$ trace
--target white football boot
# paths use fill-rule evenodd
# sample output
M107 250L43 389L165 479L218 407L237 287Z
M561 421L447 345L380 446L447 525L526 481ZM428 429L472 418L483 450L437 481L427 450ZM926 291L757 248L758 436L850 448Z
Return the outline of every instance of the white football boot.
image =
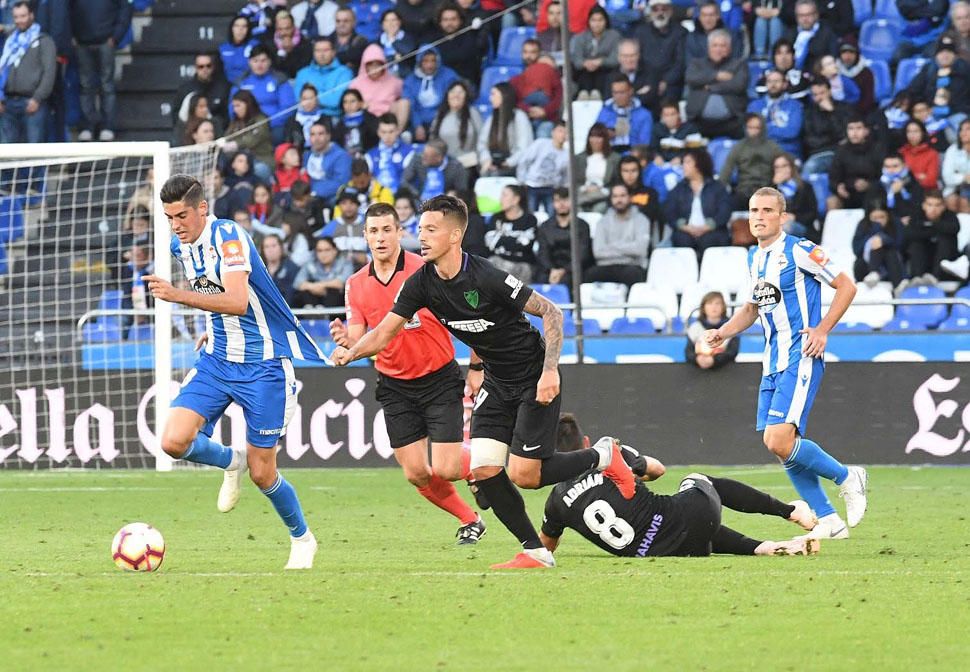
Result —
M807 503L802 500L796 500L788 503L795 508L788 520L795 523L807 531L812 530L818 523L818 519Z
M849 538L849 529L845 522L837 513L833 513L818 519L818 523L811 531L806 534L795 539L827 539L840 540Z
M245 449L239 450L233 449L233 459L229 466L224 471L223 483L220 488L217 501L217 507L219 511L225 513L233 510L240 498L242 478L248 470L247 454Z
M318 544L312 532L308 530L300 537L291 537L291 549L288 561L285 567L286 570L296 570L311 569L313 564L314 557L317 551Z
M846 506L846 519L849 527L856 527L862 519L867 509L867 496L868 476L867 472L863 467L855 466L848 467L849 474L845 481L839 486L839 496L844 499Z

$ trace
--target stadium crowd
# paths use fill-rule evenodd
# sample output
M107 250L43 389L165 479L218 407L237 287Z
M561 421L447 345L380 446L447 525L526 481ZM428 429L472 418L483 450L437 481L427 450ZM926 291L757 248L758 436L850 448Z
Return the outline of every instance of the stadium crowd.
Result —
M789 232L819 242L826 210L861 207L866 213L854 234L855 277L872 285L887 279L896 289L968 278L967 250L957 249L958 213L970 213L970 3L963 0L722 0L573 0L566 20L558 0L544 0L507 12L512 0L349 0L243 1L218 50L195 55L193 77L182 84L172 103L173 141L178 146L222 142L219 166L205 177L215 216L234 218L252 232L285 297L295 306L342 306L342 281L367 261L361 215L372 202L393 203L406 227L405 248L417 248L417 203L447 191L474 206L465 247L531 283L570 283L568 156L561 68L567 58L572 65L575 99L598 111L586 137L576 138L577 208L597 215L594 228L580 216L583 281L642 282L653 248L692 247L700 258L709 247L752 244L743 214L756 188L772 184L788 198ZM114 139L113 53L131 21L131 5L125 0L6 2L12 15L0 62L3 142L38 142L65 127L56 92L62 60L75 53L81 74L81 111L76 140ZM499 197L484 216L475 209L478 178L504 178ZM573 36L566 54L559 28L565 19ZM128 226L148 212L130 207Z

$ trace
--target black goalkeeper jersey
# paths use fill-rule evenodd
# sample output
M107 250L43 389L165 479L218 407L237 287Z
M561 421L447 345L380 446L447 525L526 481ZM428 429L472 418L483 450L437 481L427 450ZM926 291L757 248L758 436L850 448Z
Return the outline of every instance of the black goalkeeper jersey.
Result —
M690 530L691 497L684 493L671 496L654 494L643 483L638 483L634 498L625 500L613 482L597 471L590 471L580 477L558 484L551 492L545 505L542 532L550 537L559 538L566 527L573 529L594 544L613 555L633 557L677 555Z
M453 278L446 280L439 276L434 264L428 263L405 281L391 311L408 320L421 308L426 308L458 339L473 349L482 360L489 379L512 385L535 381L541 374L545 352L545 342L523 313L523 309L533 290L516 277L498 269L482 258L463 253L461 271Z

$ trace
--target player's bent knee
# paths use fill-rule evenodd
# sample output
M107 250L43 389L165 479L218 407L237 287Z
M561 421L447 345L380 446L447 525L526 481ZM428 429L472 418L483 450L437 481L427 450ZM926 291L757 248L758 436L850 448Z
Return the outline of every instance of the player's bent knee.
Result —
M509 477L515 485L521 488L528 489L537 489L541 487L541 473L536 473L519 469L510 469Z
M179 436L166 430L163 434L161 441L161 449L169 456L177 459L182 457L188 449L195 437L187 437Z
M763 441L768 450L778 457L783 460L789 457L794 446L795 438L795 434L794 427L790 425L776 425L767 427L763 436Z

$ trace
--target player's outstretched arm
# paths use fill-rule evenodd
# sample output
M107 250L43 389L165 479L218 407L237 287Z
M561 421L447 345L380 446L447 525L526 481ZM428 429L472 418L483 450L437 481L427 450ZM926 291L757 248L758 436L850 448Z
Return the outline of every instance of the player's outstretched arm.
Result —
M855 283L846 273L840 272L830 284L836 291L829 309L817 326L803 329L801 333L805 334L803 350L806 356L815 357L822 357L827 343L827 336L843 316L855 297L857 290Z
M727 340L748 329L758 318L758 311L756 303L746 302L736 310L730 320L717 329L707 330L704 334L704 338L707 345L713 348L720 346Z
M408 320L390 311L374 329L366 333L353 345L349 348L339 347L335 349L331 358L335 365L342 366L359 359L372 356L380 352L402 328Z
M244 270L224 274L223 281L225 291L217 294L203 294L174 287L171 283L155 275L146 275L142 277L153 297L159 299L214 313L241 316L247 314L249 303L249 289L248 285L249 273Z

